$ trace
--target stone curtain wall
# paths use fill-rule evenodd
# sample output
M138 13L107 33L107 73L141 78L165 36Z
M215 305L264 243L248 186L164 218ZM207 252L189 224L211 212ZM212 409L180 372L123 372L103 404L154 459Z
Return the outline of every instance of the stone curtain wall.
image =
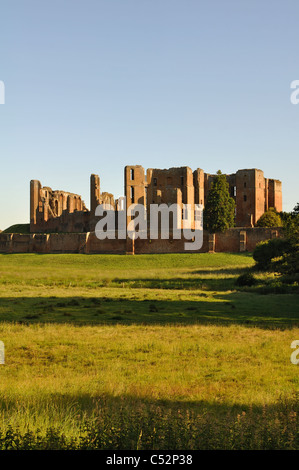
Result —
M123 254L127 253L131 254L160 253L181 253L186 252L184 249L184 239L176 240L161 240L139 239L133 240L129 239L125 240L100 240L96 237L94 232L86 233L68 233L36 234L14 234L0 233L0 253L108 253ZM203 245L199 252L234 252L253 251L257 243L260 241L282 236L282 228L233 228L223 233L211 234L204 232L203 241Z

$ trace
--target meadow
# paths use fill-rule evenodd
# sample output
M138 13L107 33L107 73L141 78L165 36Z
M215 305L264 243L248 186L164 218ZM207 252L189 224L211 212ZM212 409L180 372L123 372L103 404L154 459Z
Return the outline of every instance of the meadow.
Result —
M237 287L236 280L238 276L255 265L251 254L202 254L179 254L124 256L120 255L84 255L76 254L48 255L28 254L0 255L0 339L5 345L5 364L0 366L0 449L95 449L298 449L298 367L290 362L291 342L299 338L298 293L297 286L284 286L275 275L255 272L257 283L254 287Z

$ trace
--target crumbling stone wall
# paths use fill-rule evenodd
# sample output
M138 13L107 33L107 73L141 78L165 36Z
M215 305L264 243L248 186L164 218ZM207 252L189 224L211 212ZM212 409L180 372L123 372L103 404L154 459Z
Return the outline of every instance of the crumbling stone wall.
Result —
M191 204L191 228L194 228L194 204L205 204L215 176L204 172L200 167L193 172L189 167L184 167L165 169L148 169L145 176L145 171L142 166L125 166L125 194L128 204L135 202L143 204L149 209L150 204L159 204L164 203L168 205L175 203L181 205L181 225L184 219L184 204ZM253 227L262 214L271 207L275 208L278 212L282 211L282 195L281 184L280 180L266 179L262 170L256 169L245 169L226 176L229 186L230 195L235 200L236 206L235 222L237 227Z
M92 174L90 182L90 195L91 211L88 210L80 195L60 190L54 190L47 186L42 186L39 180L32 180L30 183L30 233L42 232L46 233L57 232L63 232L67 233L76 232L88 232L94 230L96 221L94 214L96 208L99 204L106 203L115 206L114 198L112 194L106 192L100 193L100 176Z
M86 216L84 216L88 211L80 195L60 190L54 190L46 185L44 188L38 180L32 180L30 183L30 232L46 231L44 232L54 231L61 232L84 231L84 228L89 229L86 225Z
M215 175L210 175L199 168L193 171L188 167L183 167L164 169L149 169L145 172L141 165L125 166L124 177L125 195L128 207L132 204L142 204L149 211L151 204L165 204L169 206L176 203L181 207L179 225L188 228L194 228L195 220L195 204L205 204ZM100 177L93 173L90 178L90 211L86 206L80 195L60 190L54 190L50 187L41 185L40 181L32 180L30 184L30 233L42 232L46 233L57 232L90 232L94 231L99 218L95 216L96 207L100 204L107 204L114 209L122 211L118 200L114 200L113 194L100 191ZM273 207L278 211L282 211L282 199L281 182L277 180L264 178L263 171L256 169L245 169L226 176L229 186L230 193L236 203L236 214L235 221L237 227L253 227L259 218L268 208ZM192 208L188 213L185 208L187 204ZM127 225L131 218L126 216ZM117 226L117 217L115 213Z
M185 241L184 238L163 240L159 239L155 240L151 240L149 236L146 240L139 239L109 240L110 239L100 240L96 237L95 232L89 233L60 233L38 234L14 234L0 233L0 253L110 253L120 254L171 253L186 253L184 246ZM258 228L233 228L223 233L211 234L205 231L203 234L203 244L201 248L195 252L240 252L247 251L252 252L258 242L269 239L281 236L283 233L281 228Z

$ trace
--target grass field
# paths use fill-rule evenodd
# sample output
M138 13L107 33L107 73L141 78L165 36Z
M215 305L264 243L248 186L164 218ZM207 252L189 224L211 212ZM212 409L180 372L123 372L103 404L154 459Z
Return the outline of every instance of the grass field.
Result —
M0 338L5 344L6 363L0 366L0 448L77 448L176 449L219 448L246 449L259 448L298 449L298 413L299 367L290 362L291 342L299 337L298 295L295 289L285 289L273 275L254 273L259 283L253 288L236 288L236 277L255 264L250 254L187 254L125 256L117 255L40 255L34 254L0 255Z

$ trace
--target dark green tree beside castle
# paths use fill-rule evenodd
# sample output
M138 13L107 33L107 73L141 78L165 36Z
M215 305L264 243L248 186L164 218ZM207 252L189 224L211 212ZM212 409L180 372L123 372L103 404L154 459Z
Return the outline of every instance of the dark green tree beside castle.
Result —
M229 193L229 185L225 175L219 170L213 181L211 188L208 194L206 203L203 214L204 228L211 233L222 232L234 226L235 210L235 202Z

